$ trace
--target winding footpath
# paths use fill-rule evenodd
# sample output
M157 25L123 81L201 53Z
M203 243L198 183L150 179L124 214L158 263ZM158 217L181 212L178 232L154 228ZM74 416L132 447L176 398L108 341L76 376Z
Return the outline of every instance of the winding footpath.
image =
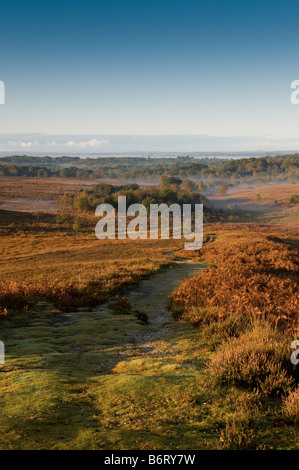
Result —
M172 403L172 386L177 387L177 394L185 401L185 389L191 386L198 374L199 368L195 361L192 367L177 360L179 349L176 343L176 332L184 327L175 322L167 308L168 296L179 284L182 279L191 277L203 270L206 265L176 258L174 267L169 267L147 277L123 292L133 309L129 314L117 314L109 308L109 301L90 312L85 311L55 314L46 310L30 315L24 320L14 322L2 331L7 349L7 361L1 373L1 388L8 393L0 393L0 449L15 448L20 449L33 448L56 449L141 448L145 445L152 447L167 448L172 445L170 440L176 436L177 446L184 445L176 429L167 437L163 425L157 435L157 424L160 420L160 400L166 400L165 395L169 396L165 410L171 417L181 413L181 403ZM146 326L137 320L133 313L140 309L148 315L149 321ZM160 387L164 389L163 396Z

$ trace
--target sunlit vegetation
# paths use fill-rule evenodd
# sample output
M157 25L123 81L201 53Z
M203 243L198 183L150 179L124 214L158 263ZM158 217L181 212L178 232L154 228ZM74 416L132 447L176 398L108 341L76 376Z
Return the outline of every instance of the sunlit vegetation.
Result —
M175 295L176 304L188 307L211 308L216 308L220 319L232 313L238 313L242 315L256 315L268 319L289 329L297 327L299 320L298 276L299 270L299 251L285 244L274 241L269 237L250 232L240 233L229 232L222 235L221 243L215 243L212 247L208 245L201 250L200 254L211 266L205 270L205 276L200 276L190 281L183 281L180 288ZM196 316L193 311L192 315Z
M237 391L248 390L248 411L252 399L259 396L261 400L254 417L250 416L250 411L244 415L241 421L233 421L222 434L223 448L259 448L262 441L256 438L259 431L259 424L267 414L279 433L279 426L290 426L290 433L297 420L296 414L299 408L298 393L299 369L290 360L290 346L293 339L299 336L299 251L280 238L246 230L241 231L218 232L216 242L201 249L197 256L208 264L204 276L196 276L191 279L182 281L179 288L171 295L171 307L177 320L190 321L194 327L200 328L199 338L212 353L207 363L210 378L222 394L226 387L235 387ZM288 446L296 448L298 436Z

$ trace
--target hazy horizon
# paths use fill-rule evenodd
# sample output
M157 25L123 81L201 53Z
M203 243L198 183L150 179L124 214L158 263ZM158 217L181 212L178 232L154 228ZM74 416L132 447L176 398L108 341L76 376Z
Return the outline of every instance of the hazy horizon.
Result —
M264 154L295 153L299 150L299 139L270 139L266 137L225 137L201 135L71 135L53 135L33 133L29 134L0 134L0 154L56 155L93 154L99 155L120 154L147 154L168 153L172 155L212 153L225 154Z

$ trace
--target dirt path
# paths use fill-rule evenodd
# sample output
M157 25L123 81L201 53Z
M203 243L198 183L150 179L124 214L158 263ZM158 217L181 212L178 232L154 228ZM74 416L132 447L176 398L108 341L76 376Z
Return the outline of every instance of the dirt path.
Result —
M206 266L202 263L193 263L187 260L182 260L176 257L176 264L173 268L169 268L153 275L148 278L143 280L134 288L133 288L126 294L129 302L135 310L140 310L146 313L149 318L148 329L140 331L136 330L128 331L128 340L131 345L127 345L121 354L125 356L135 354L139 356L153 354L153 348L151 342L161 340L168 334L171 327L172 317L172 313L167 309L168 297L184 278L190 278L196 274L200 273Z

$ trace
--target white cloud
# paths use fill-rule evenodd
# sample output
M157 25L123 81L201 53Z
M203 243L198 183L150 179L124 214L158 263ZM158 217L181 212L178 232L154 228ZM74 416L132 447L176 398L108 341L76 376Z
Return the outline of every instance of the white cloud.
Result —
M21 145L23 148L27 148L32 146L32 142L22 142Z
M65 145L69 147L74 147L85 148L92 147L90 148L100 147L104 145L109 143L109 141L108 140L100 139L102 140L92 139L88 141L78 142L72 141L68 141Z
M35 142L29 141L24 141L18 140L20 141L9 141L7 144L8 147L19 148L30 148L39 144L36 140Z
M66 148L71 148L75 150L80 149L94 149L102 147L104 145L109 144L109 140L100 139L102 140L94 139L90 139L92 140L85 141L81 141L77 142L72 140L65 142L58 142L56 141L48 142L44 144L46 147L50 147L52 148L56 147L58 149Z

